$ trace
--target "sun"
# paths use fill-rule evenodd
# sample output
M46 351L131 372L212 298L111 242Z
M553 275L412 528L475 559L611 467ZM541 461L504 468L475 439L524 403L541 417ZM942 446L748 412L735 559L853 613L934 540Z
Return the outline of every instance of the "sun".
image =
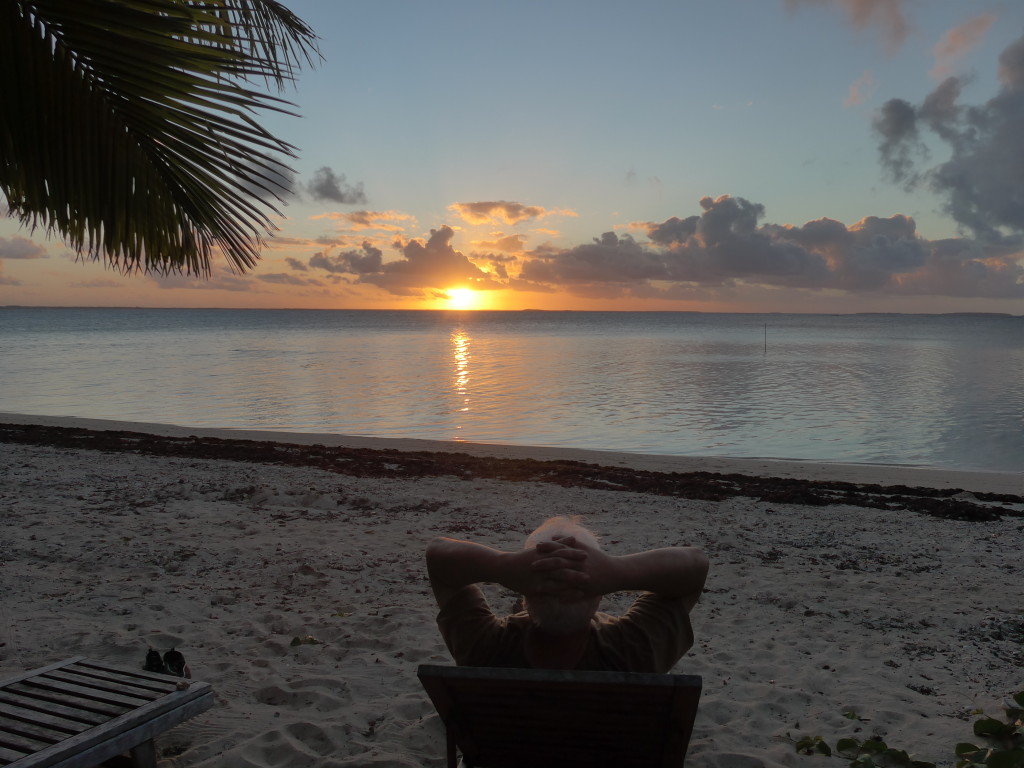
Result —
M479 301L479 296L477 292L468 288L455 288L446 290L447 300L447 308L458 310L468 310L477 308Z

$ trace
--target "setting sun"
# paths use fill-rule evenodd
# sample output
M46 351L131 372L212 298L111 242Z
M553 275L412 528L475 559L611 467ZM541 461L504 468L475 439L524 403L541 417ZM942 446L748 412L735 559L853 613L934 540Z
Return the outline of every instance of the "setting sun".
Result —
M468 288L455 288L446 291L447 297L447 306L449 309L466 310L478 308L479 296L477 292Z

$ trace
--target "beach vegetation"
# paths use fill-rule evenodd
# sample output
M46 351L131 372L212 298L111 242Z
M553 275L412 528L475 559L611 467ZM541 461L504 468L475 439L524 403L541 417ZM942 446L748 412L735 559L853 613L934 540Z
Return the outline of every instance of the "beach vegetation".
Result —
M6 198L7 213L25 226L59 236L80 258L101 260L125 273L141 271L209 276L212 257L219 252L240 272L255 265L265 240L275 229L272 219L291 191L293 173L286 163L296 149L264 129L253 117L261 109L290 114L294 105L265 91L272 85L279 91L293 81L299 66L319 59L314 32L297 16L274 0L0 0L0 191Z
M973 724L973 734L987 741L983 746L965 742L957 743L951 751L955 758L955 768L1024 768L1024 690L1015 694L1005 708L1005 715L1002 719L986 715L980 711L974 713L981 716ZM834 749L820 736L790 737L787 733L787 738L800 754L843 758L851 768L936 768L936 764L915 759L904 750L891 747L878 736L862 739L849 737L838 739ZM852 713L843 713L849 719L864 720Z

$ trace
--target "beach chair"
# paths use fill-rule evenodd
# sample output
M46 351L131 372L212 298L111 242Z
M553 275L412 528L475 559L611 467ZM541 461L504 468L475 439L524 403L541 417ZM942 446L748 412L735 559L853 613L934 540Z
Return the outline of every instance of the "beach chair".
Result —
M214 693L208 684L116 666L82 657L76 657L0 681L0 765L9 768L89 768L128 752L132 763L139 768L156 768L155 736L211 707Z
M491 768L571 766L630 768L677 767L683 765L701 693L702 680L699 676L637 673L493 668L422 665L417 674L446 727L448 767L457 766L457 751L462 753L464 765Z

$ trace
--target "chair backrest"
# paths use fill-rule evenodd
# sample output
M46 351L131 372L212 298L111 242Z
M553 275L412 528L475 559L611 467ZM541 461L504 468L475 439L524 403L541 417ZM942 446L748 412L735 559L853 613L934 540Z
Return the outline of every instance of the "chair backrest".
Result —
M455 768L456 746L468 767L497 768L560 766L674 768L683 765L701 693L702 680L699 676L639 673L464 667L421 665L417 674L445 725L448 738L448 766Z

